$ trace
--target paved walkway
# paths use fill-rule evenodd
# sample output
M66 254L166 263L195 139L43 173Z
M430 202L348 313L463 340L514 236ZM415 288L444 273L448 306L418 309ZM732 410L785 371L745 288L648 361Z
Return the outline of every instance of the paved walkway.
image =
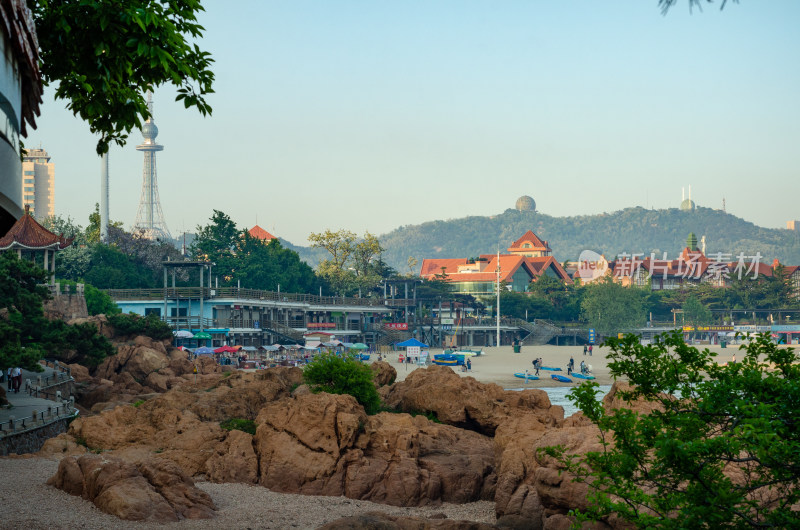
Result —
M48 367L44 367L44 372L31 372L26 370L22 370L22 381L18 394L8 389L7 376L2 383L6 392L6 396L12 408L0 408L0 423L6 423L12 416L17 420L24 418L30 417L34 411L41 412L47 410L48 406L54 408L59 404L54 401L35 397L31 397L25 389L25 383L29 378L35 387L38 375L44 377L51 376L55 373L55 369Z

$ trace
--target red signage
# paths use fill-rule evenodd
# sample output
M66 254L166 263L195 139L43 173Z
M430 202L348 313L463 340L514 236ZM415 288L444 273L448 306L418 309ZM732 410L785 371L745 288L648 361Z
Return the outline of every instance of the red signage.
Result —
M307 328L310 329L331 329L336 328L336 324L334 323L321 322L315 323L312 322L307 324Z
M408 324L406 323L385 323L384 325L385 329L402 330L408 330Z

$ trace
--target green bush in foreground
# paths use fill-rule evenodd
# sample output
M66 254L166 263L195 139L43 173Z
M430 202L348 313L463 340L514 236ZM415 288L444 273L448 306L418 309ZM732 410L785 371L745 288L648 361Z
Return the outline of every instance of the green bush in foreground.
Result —
M374 384L372 371L368 366L357 360L354 356L347 354L339 355L328 353L323 353L315 357L304 369L304 380L314 392L324 391L333 394L347 394L353 396L364 408L367 414L374 414L378 412L380 407L380 398Z
M255 436L256 430L256 425L254 421L245 419L237 418L231 418L220 423L221 428L229 431L234 430L239 430L250 434Z
M587 512L574 514L578 520L598 520L614 514L640 528L800 528L800 512L792 510L800 501L800 360L792 348L778 348L766 334L752 339L741 362L718 365L709 349L701 351L684 343L679 332L659 337L655 344L643 346L634 335L606 341L611 350L609 366L612 376L628 379L634 386L632 391L617 394L629 403L639 400L658 405L651 414L639 414L627 408L606 411L596 397L598 384L587 382L571 392L572 401L599 427L602 450L584 455L568 455L563 447L548 447L544 452L559 459L566 469L590 486Z

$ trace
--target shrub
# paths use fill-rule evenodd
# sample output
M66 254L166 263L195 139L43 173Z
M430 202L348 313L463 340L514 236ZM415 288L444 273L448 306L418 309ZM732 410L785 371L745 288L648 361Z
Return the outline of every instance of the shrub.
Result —
M239 430L250 434L255 436L256 430L256 425L254 421L245 419L237 418L231 418L220 423L220 427L224 429L229 431L234 430Z
M164 322L155 314L151 314L145 317L131 313L127 314L112 315L108 316L108 320L114 328L116 335L145 335L155 340L162 340L173 337L172 331L168 324Z
M378 413L380 406L380 398L373 381L373 374L369 367L357 360L351 355L339 355L328 353L324 353L315 357L304 369L304 380L314 392L324 391L333 394L347 394L353 396L364 408L368 415Z

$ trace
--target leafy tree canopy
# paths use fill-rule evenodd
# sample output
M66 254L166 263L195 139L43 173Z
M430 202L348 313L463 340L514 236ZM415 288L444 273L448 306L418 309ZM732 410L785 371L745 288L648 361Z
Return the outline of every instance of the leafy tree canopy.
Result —
M122 145L133 128L141 128L142 120L150 116L143 93L165 83L177 87L177 100L182 100L186 108L195 107L204 115L212 111L204 96L213 92L210 54L201 50L192 40L201 38L204 28L197 23L197 14L204 9L198 0L28 0L40 47L40 67L43 83L57 83L55 98L67 100L67 108L87 122L92 133L101 135L97 147L98 154L107 153L110 141Z
M566 455L563 448L548 448L547 453L557 456L569 471L591 488L587 511L579 518L599 519L614 514L640 528L748 528L757 527L800 528L800 513L792 509L800 500L800 361L794 349L777 347L766 334L751 340L740 363L718 364L709 350L700 351L683 343L680 332L661 337L655 344L643 346L634 335L608 340L611 375L629 379L634 389L617 394L628 403L643 402L656 406L651 414L640 414L626 407L607 411L597 399L597 383L586 383L572 391L571 397L588 418L600 428L602 450L584 455Z
M582 317L599 333L603 335L610 335L636 328L644 327L647 317L649 291L634 287L624 287L608 276L600 280L584 286L584 295L581 305Z

